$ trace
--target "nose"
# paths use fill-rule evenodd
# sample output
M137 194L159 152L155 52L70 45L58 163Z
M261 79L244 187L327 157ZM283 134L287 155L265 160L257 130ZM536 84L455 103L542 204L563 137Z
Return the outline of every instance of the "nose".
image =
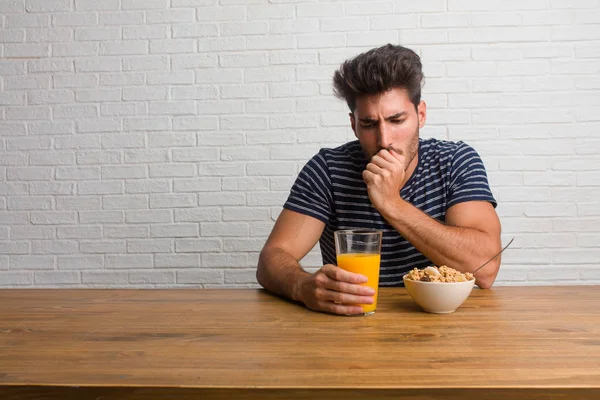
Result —
M385 121L384 121L379 124L379 126L378 139L380 148L385 149L386 149L393 145L393 140L391 131Z

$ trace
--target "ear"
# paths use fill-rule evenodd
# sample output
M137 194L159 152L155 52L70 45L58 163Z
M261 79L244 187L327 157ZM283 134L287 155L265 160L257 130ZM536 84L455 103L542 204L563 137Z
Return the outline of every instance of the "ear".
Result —
M355 118L352 112L350 112L349 115L350 119L351 127L356 137L358 138L358 136L356 130L355 121L356 123Z
M424 124L425 126L427 112L426 108L426 103L423 101L421 101L418 106L417 110L419 123L419 128L423 128Z

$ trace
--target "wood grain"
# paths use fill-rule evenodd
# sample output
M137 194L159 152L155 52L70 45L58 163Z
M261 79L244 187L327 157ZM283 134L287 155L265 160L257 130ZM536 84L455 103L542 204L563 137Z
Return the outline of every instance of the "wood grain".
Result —
M129 399L173 398L187 399L202 394L202 398L392 398L497 398L544 398L600 398L600 290L599 286L567 286L559 287L501 287L488 290L474 290L468 300L454 314L438 315L422 313L402 288L381 289L377 313L368 317L344 317L317 313L259 290L144 290L54 289L0 290L0 398L38 398L41 390L48 399L66 398L76 391L75 398L108 398Z

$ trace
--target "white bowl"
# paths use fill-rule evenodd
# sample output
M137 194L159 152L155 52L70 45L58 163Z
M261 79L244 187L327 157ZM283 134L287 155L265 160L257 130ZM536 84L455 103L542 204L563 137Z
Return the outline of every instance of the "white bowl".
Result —
M454 312L469 296L474 286L475 280L473 279L468 281L452 283L416 281L408 279L404 275L403 280L406 288L409 294L416 303L425 311L431 313L445 314Z

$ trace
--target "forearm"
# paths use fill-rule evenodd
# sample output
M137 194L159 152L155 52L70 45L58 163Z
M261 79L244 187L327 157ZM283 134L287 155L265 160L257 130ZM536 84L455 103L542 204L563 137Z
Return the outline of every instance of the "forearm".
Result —
M387 221L420 252L430 260L437 265L446 265L462 272L472 272L488 260L499 251L500 242L498 237L477 229L451 226L442 223L426 214L406 201L399 199L399 201L386 209L382 210L382 214ZM495 278L500 262L498 258L476 273L476 283L481 287L490 287Z
M295 301L302 301L299 297L298 290L299 282L309 274L301 268L298 262L289 254L280 248L271 247L263 249L260 255L256 274L259 284L266 289L272 292Z

